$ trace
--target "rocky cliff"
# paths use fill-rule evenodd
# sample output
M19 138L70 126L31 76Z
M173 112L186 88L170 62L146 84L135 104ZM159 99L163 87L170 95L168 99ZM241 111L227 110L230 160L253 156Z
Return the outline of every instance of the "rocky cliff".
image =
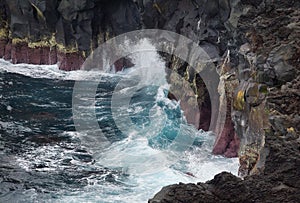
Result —
M84 61L100 44L113 37L126 32L142 28L155 28L169 30L185 36L199 44L209 55L217 66L221 64L223 57L229 50L228 43L233 39L233 34L227 31L235 23L229 21L231 9L230 1L221 1L163 0L151 0L143 1L121 0L112 1L102 0L77 0L73 1L65 0L46 1L42 0L30 0L21 1L13 0L7 1L1 0L0 5L1 22L0 27L1 31L0 40L0 56L15 63L46 64L58 64L60 69L67 70L75 70L80 68ZM174 56L168 56L164 55L169 67L177 72L188 81L195 94L191 95L187 94L188 91L180 97L182 107L189 123L195 124L195 126L204 130L213 130L219 137L214 150L214 154L223 154L229 157L238 156L239 138L235 132L231 116L231 97L227 102L229 106L223 107L211 108L211 100L207 90L207 85L217 91L217 86L213 87L209 84L205 84L199 75L185 62ZM225 127L212 126L211 120L216 120L216 115L219 110L227 113ZM123 58L114 63L116 70L132 66L129 60ZM200 106L200 115L196 114L193 106ZM174 85L171 89L175 95L177 90ZM214 80L214 85L220 82ZM169 82L176 84L176 80ZM219 100L218 96L212 100ZM198 70L202 67L193 67ZM219 80L219 78L212 79Z
M205 130L209 129L210 121L214 119L218 110L227 112L223 128L213 125L213 131L218 135L213 152L229 157L240 156L240 174L244 180L225 173L219 174L213 180L206 183L173 185L165 188L149 202L292 202L300 202L298 195L299 189L299 124L300 118L299 114L300 104L299 91L300 37L300 2L295 0L283 2L278 0L153 0L118 0L114 1L100 0L55 0L51 1L41 0L8 1L0 0L0 56L10 60L14 63L53 64L58 63L60 68L66 70L78 69L89 54L103 42L122 33L142 28L158 28L172 31L185 36L198 43L209 54L219 75L218 84L225 86L225 92L220 92L216 100L226 96L226 104L221 99L218 108L212 109L208 93L209 84L205 84L199 75L185 62L176 57L162 54L168 63L167 65L186 79L197 96L185 95L181 105L189 122ZM114 64L118 70L130 65L126 59L122 59ZM196 115L189 104L196 102L200 108L200 116ZM176 95L176 86L170 88Z
M300 180L299 175L300 155L299 120L300 100L299 96L300 44L299 40L300 32L300 1L286 1L288 2L263 0L264 1L237 1L236 7L231 7L231 15L228 21L235 19L239 15L234 27L228 29L233 33L231 53L227 60L221 65L220 79L225 82L227 94L232 95L231 119L234 123L234 131L239 137L241 141L239 152L240 166L239 173L243 180L227 173L217 174L214 179L205 183L191 184L178 184L165 187L149 202L153 203L178 202L299 202Z
M58 63L60 68L64 70L75 70L80 68L86 58L97 46L113 36L126 32L140 28L141 26L139 10L134 2L130 0L117 1L97 0L76 0L72 1L66 0L55 0L51 1L45 0L28 0L22 1L14 0L10 1L0 0L1 14L0 56L6 59L11 59L13 63L50 64L54 64Z

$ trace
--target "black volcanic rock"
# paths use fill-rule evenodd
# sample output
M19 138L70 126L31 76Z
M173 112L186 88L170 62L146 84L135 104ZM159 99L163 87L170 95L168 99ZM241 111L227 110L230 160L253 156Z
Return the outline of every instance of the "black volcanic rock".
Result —
M120 34L143 28L155 28L169 30L190 38L207 52L211 58L213 70L208 67L204 71L217 71L220 77L211 79L217 84L224 84L225 93L221 92L213 100L219 101L221 96L226 97L226 103L221 101L216 109L208 101L208 87L218 91L218 87L205 84L199 75L192 70L202 67L193 67L174 56L162 54L170 68L178 73L189 82L198 99L188 95L186 100L180 103L189 122L208 130L210 119L215 120L218 112L226 112L225 127L213 126L217 137L213 152L230 157L238 155L240 159L240 174L244 181L227 173L221 173L208 183L190 184L179 184L166 187L149 202L299 202L299 163L300 97L299 93L300 81L299 73L300 55L300 1L262 0L115 0L55 0L51 1L41 0L0 0L0 56L15 63L56 64L63 70L78 70L87 56L102 43ZM201 111L204 115L201 120L192 108L188 103L189 99L195 99ZM120 59L115 64L118 71L133 64L127 59ZM186 96L184 91L179 93ZM185 49L189 50L189 44Z
M52 64L58 63L60 68L64 70L79 70L85 59L100 44L113 37L123 33L139 29L141 28L141 18L138 5L131 0L118 0L114 1L100 0L77 0L73 1L65 0L58 1L58 0L49 1L43 0L36 0L32 1L26 0L22 1L12 0L6 1L2 0L0 5L1 25L0 23L1 33L1 48L0 57L5 57L5 59L12 59L13 63ZM36 57L28 57L32 52L31 48L44 50L46 52L35 53ZM42 60L43 55L52 60ZM21 54L15 54L15 52L21 52ZM8 37L9 32L11 33Z
M182 184L165 187L157 194L149 202L243 202L283 202L292 203L300 202L300 172L299 168L300 160L300 141L299 124L300 100L299 96L300 78L299 74L300 48L299 33L300 1L274 1L265 0L261 1L237 1L240 9L246 6L246 12L242 12L237 23L234 27L226 26L234 32L234 46L228 46L235 55L230 55L234 63L223 63L220 70L222 75L235 74L238 79L237 86L233 85L234 77L230 75L230 80L223 80L229 86L226 96L232 96L232 107L231 118L234 122L235 131L241 139L241 147L239 152L240 164L240 175L244 177L243 180L227 173L217 174L214 179L205 183L193 184ZM195 193L189 193L192 187ZM239 13L232 12L231 16ZM229 93L234 90L234 95Z
M267 141L266 148L268 151L265 168L264 172L259 175L254 175L247 177L243 180L229 173L225 172L216 175L213 180L211 180L205 183L191 184L178 184L166 186L150 200L149 203L185 202L200 203L207 203L211 202L220 203L227 202L238 203L243 202L247 203L254 202L270 202L278 203L282 202L291 203L296 203L300 201L299 191L300 193L300 169L299 171L300 157L299 140L295 140L287 141L282 138L276 137L273 133L267 134Z

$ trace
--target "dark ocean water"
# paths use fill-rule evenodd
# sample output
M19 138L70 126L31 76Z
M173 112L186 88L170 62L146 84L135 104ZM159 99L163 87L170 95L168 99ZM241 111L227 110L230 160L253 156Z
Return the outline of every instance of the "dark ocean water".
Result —
M145 202L155 194L161 187L171 183L204 181L211 178L218 172L225 170L235 172L237 168L237 160L213 156L210 152L215 138L209 133L197 130L192 126L186 124L178 103L167 99L167 87L154 82L141 86L135 77L130 77L131 73L123 74L110 74L76 71L72 73L67 73L60 71L54 66L37 67L25 65L13 65L1 60L0 70L0 202ZM92 109L95 113L99 129L84 131L79 131L75 128L72 102L75 83L79 83L83 77L82 83L97 83L97 91L95 95L95 103ZM112 100L116 90L130 102L128 106L123 106ZM193 144L179 148L173 146L180 146L176 142L177 135L193 140ZM84 88L80 100L80 108L87 109L91 108L86 101L91 98L84 97ZM88 111L83 111L76 120L86 120L91 119ZM115 90L120 81L124 81L122 88ZM103 135L107 143L103 146ZM101 75L101 80L93 80ZM101 129L102 135L96 133Z

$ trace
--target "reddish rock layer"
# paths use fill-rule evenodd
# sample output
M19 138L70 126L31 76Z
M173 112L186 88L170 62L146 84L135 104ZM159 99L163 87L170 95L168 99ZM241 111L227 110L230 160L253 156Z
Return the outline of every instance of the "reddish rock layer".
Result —
M60 69L68 71L73 70L79 70L84 61L84 57L79 53L66 53L58 51L56 47L38 47L32 48L28 47L27 43L23 43L13 44L8 40L2 39L0 42L0 57L6 60L11 60L11 62L15 64L20 63L25 63L39 65L49 65L58 64Z
M77 53L68 53L58 52L57 57L57 61L60 69L68 71L74 70L78 70L84 62L84 57Z
M124 70L122 69L133 67L134 65L131 61L130 59L126 58L122 58L114 62L115 71L118 72Z
M0 56L3 57L5 56L5 49L7 42L7 40L3 39L1 39L0 42Z
M3 38L0 42L0 58L4 58L6 60L11 60L11 62L15 64L19 63L23 63L39 65L49 65L58 64L59 69L67 71L75 70L79 70L86 59L84 58L80 52L66 53L57 50L56 46L52 47L39 47L31 48L25 43L12 44L11 42ZM125 68L133 67L131 66L135 65L128 59L126 58L122 58L114 63L115 71L121 71Z
M217 155L223 155L226 157L237 157L240 143L240 141L236 133L235 132L234 125L230 117L229 116L226 120L223 130L219 136L218 136L213 149L213 153Z

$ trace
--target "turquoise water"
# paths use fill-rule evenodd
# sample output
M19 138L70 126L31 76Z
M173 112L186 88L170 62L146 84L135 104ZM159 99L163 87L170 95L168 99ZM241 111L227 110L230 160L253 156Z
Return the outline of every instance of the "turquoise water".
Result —
M97 71L83 71L65 72L58 70L56 66L32 66L24 64L14 65L4 61L0 61L0 147L1 151L0 162L1 181L0 186L0 202L132 202L145 202L166 185L181 182L196 182L209 180L217 173L226 170L236 174L238 166L238 159L228 159L218 156L213 156L211 152L215 137L211 132L198 131L192 126L187 124L178 102L167 99L168 87L165 83L164 75L160 75L154 72L160 79L149 77L146 83L140 83L135 74L142 69L135 67L123 73L105 73ZM105 146L97 129L88 131L79 131L75 129L72 107L73 90L75 83L97 83L97 89L94 108L98 125L105 138ZM129 100L129 106L122 106L122 101L116 100L112 102L112 98L118 93L122 94L123 98ZM81 94L81 108L86 109L92 108L84 102L90 99ZM89 111L83 111L77 119L86 120L90 119ZM188 145L181 144L187 140ZM176 138L181 137L180 142Z

